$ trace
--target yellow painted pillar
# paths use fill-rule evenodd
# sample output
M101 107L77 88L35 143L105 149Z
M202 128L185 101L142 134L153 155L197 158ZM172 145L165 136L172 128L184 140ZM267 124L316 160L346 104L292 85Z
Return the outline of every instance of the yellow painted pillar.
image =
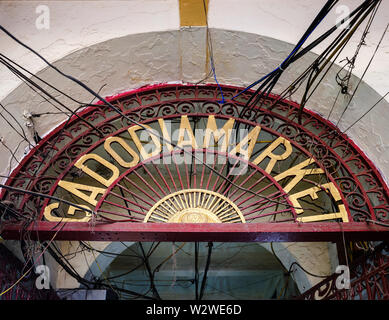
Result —
M191 26L206 26L206 13L208 9L208 0L179 0L180 20L180 27Z

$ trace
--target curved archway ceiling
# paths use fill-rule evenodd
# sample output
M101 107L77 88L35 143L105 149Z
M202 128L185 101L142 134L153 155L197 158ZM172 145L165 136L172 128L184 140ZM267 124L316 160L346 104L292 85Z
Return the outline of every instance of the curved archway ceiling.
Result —
M260 101L253 109L242 112L243 107L253 93L248 90L233 102L220 103L220 92L217 86L158 85L141 89L114 97L109 100L124 113L150 130L137 126L103 105L86 109L79 114L103 133L103 137L90 126L76 117L56 129L39 143L12 174L7 183L10 189L3 191L2 198L15 206L3 219L8 219L2 237L18 238L25 223L34 222L27 227L40 232L40 238L48 237L63 222L60 239L131 240L163 239L168 240L239 240L252 241L267 240L280 241L328 239L342 229L349 237L378 237L386 230L373 222L388 222L388 190L374 166L354 144L330 123L308 111L304 111L301 125L297 118L299 108L297 104L271 96ZM242 89L223 85L224 98L228 101ZM37 193L49 195L50 199Z

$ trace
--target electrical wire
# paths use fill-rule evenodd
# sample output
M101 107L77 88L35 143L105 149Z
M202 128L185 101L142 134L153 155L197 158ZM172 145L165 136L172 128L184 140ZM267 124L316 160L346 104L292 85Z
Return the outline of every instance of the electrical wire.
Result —
M49 246L47 250L48 250L50 254L58 264L62 266L67 273L74 278L81 284L86 285L88 289L90 285L94 286L98 285L101 287L109 288L108 284L100 283L95 282L97 281L90 281L81 277L79 274L71 270L71 268L57 255L53 249ZM115 287L116 290L122 292L120 293L125 293L135 297L140 298L140 297L149 300L155 300L154 298L129 290L117 287Z
M337 37L306 70L298 79L284 91L284 94L291 90L300 82L308 76L308 80L305 92L297 114L298 122L301 124L302 111L305 103L309 88L313 83L320 71L319 63L324 60L324 65L320 67L322 70L330 60L332 56L339 50L344 48L351 36L355 31L357 27L377 4L376 0L366 0L356 9L338 24L331 28L321 36L315 40L303 50L297 52L303 44L325 17L333 7L337 1L328 1L318 14L291 53L277 68L233 97L233 99L261 81L262 83L250 97L242 109L239 115L240 118L244 117L257 119L260 108L256 108L253 118L250 113L261 99L268 97L286 67L303 56L303 55L323 41L347 21L352 18L350 25L355 27L349 32L344 29ZM234 128L238 136L239 123L235 123ZM326 57L335 47L335 51L331 53L329 58ZM281 97L272 104L274 106ZM348 36L343 40L345 36L348 32ZM227 169L231 166L228 164Z
M1 53L0 52L0 57L1 57L6 60L10 63L15 65L19 68L26 72L31 76L37 79L43 83L56 91L64 96L77 103L82 105L85 104L77 100L72 97L51 84L35 74L31 72L22 66L6 56Z
M16 153L12 151L3 141L3 139L0 139L0 143L10 152L12 158L10 159L14 159L19 165L20 163L20 162L17 158L15 154ZM2 176L7 178L9 177L7 176Z
M370 12L377 4L379 0L366 0L338 24L329 29L329 30L315 40L305 48L298 52L295 50L300 48L302 44L322 20L332 7L328 1L315 19L293 51L287 61L290 64L302 57L305 54L327 38L335 31L342 26L346 22L352 18L351 22L349 22L350 26L354 25L362 15ZM249 99L243 109L247 109L249 110L253 108L262 97L268 96L281 74L284 68L282 66L281 69L276 69L266 76L257 81L260 81L267 79L262 84ZM335 46L341 42L343 37L346 35L347 30L343 30L334 42L332 42L301 76L285 90L273 105L286 93L290 91L307 76L308 73L311 72L317 68L318 63L324 59ZM247 110L242 110L241 115L242 117ZM251 85L243 91L252 87ZM280 64L284 67L284 62ZM257 110L255 117L257 116Z
M121 111L116 108L102 98L97 94L93 92L94 91L87 87L80 81L71 76L67 75L63 73L58 69L52 65L44 58L32 49L23 43L7 31L4 27L0 26L0 30L1 29L8 35L20 44L26 48L31 51L39 57L58 72L69 79L79 84L96 97L105 102L109 106L122 115ZM284 63L287 64L289 59L301 46L309 35L311 34L318 24L311 23L311 27L314 26L312 30L307 30L306 34L303 37L302 41L300 41L295 49L284 62L282 63L278 69L283 70L284 68ZM319 14L321 13L325 13L319 22L320 23L321 21L337 1L328 1L326 5ZM142 125L131 119L129 120L142 127ZM327 36L331 33L327 32L326 35ZM275 200L267 199L273 202ZM351 13L348 18L353 15ZM184 153L186 151L183 149ZM159 137L160 139L163 138ZM214 173L218 174L217 172ZM333 29L334 30L337 28Z
M9 291L19 283L25 276L31 272L34 266L33 264L16 282L7 289L4 291L0 293L0 297ZM49 247L50 245L54 240L57 235L62 229L65 226L66 222L62 225L62 227L58 229L50 240L48 244L38 257L37 260L39 260L39 259Z
M365 219L366 222L375 224L386 227L389 227L389 224L374 220L369 219Z
M297 262L296 261L292 263L289 267L289 269L286 269L284 265L276 254L273 247L273 242L270 243L271 250L274 256L285 271L287 271L286 274L287 275L291 275L292 273L292 268L295 264L296 265L300 268L306 273L314 277L319 278L327 278L331 276L332 275L321 275L313 274L312 272L308 271L304 268ZM278 298L279 299L280 298L282 293L284 293L285 295L287 285L289 282L289 278L287 278L286 282L283 289Z
M194 154L183 147L179 146L168 139L160 135L152 130L150 130L141 123L133 119L125 114L118 108L113 105L79 80L74 77L63 72L49 62L42 56L33 49L25 44L20 40L14 36L7 30L2 26L0 24L0 30L1 30L18 43L33 53L46 63L50 67L56 71L63 76L76 83L102 102L108 107L117 113L130 122L140 127L146 131L150 134L156 136L159 140L165 142L163 143L169 144L185 153L190 155L217 175L231 184L237 188L247 192L256 196L270 201L274 203L279 203L278 201L274 200L262 195L241 187L242 186L237 185L213 168L207 164L200 158ZM290 204L286 204L288 207L294 207Z
M206 264L202 281L200 290L199 299L200 300L202 300L204 292L206 286L208 271L211 261L211 257L213 244L212 242L208 242L208 252Z
M109 287L119 296L117 297L121 297L120 293L117 291L116 291L114 287L113 288L109 280L106 278L104 273L99 264L95 255L94 251L92 249L92 253L94 257L94 261L98 267L99 270L101 274L105 279L108 283Z
M195 280L194 278L195 286L195 299L196 301L199 300L198 289L199 280L198 263L198 256L199 246L198 242L195 242L195 255L194 253L195 261Z
M361 116L353 123L346 129L342 132L343 134L347 132L349 130L356 124L361 120L371 111L383 100L385 99L385 98L389 93L389 91L383 96L371 107Z
M380 1L373 11L367 23L358 45L352 58L350 60L348 57L340 62L341 64L344 60L348 61L347 62L343 68L337 73L336 77L336 81L341 88L341 90L340 90L343 94L347 94L349 86L349 82L351 78L352 72L352 71L355 67L355 65L356 59L359 53L362 46L366 45L365 40L366 37L369 32L370 29L377 12L382 2L382 0L380 0ZM345 76L344 77L340 77L340 72L348 65L348 69ZM338 59L336 57L333 62Z
M279 68L283 71L282 68L283 70L283 65L281 64ZM274 82L273 83L269 83L274 87Z
M332 275L320 275L314 274L308 271L304 268L297 262L296 261L292 263L289 268L288 273L289 273L293 272L291 270L294 265L296 265L300 268L306 273L311 276L318 278L327 278L331 276Z
M146 268L147 271L150 279L150 287L154 297L158 300L161 300L161 298L155 285L154 280L154 276L149 263L148 256L146 256L143 246L141 242L138 243L138 244L141 249L143 255Z
M217 102L221 103L225 103L225 100L222 89L217 79L215 67L214 63L214 59L212 43L211 35L209 30L208 21L208 15L207 8L205 0L203 0L203 6L205 17L206 24L207 40L207 50L210 60L210 64L212 73L214 77L214 79L217 85L219 90L222 97L222 100Z
M362 75L359 79L358 83L349 100L342 113L337 122L336 126L338 127L339 124L343 116L347 110L361 83L364 77L374 58L379 48L384 37L389 26L389 24L388 24L385 29L376 47L374 52L369 61Z
M31 84L31 85L36 87L44 94L64 108L69 112L76 117L81 121L85 123L90 127L93 128L102 138L104 135L102 131L94 126L93 124L79 116L78 114L73 111L63 103L57 99L46 90L27 77L22 73L20 72L7 62L4 59L0 58L0 62L7 67L10 71L19 76L27 83ZM0 24L0 29L4 30L3 29L3 28Z
M231 98L233 99L237 97L251 88L258 84L274 75L281 70L281 74L289 65L291 60L296 53L302 46L307 39L321 22L325 17L331 9L338 1L328 0L326 4L325 4L311 24L297 44L293 50L283 62L279 66L269 73L258 80L254 82ZM256 95L260 90L260 89L256 91ZM249 99L248 105L251 101Z
M82 105L77 108L69 115L67 120L64 124L61 129L58 133L54 142L53 143L55 146L62 136L63 133L72 119L73 113L77 113L79 110L84 108L85 106L86 105ZM45 161L41 161L35 171L36 172L38 172L43 165ZM48 154L44 156L47 158L51 156L52 152L54 152L54 148L51 148ZM35 175L32 178L31 176L31 180L34 181L40 177L42 177L43 176ZM107 84L105 84L100 87L98 92L103 89L102 88ZM92 103L94 99L92 99L92 101L86 106L94 106L90 104Z
M44 194L27 190L19 188L8 186L9 185L0 184L0 187L6 189L10 190L24 193L53 200L61 202L77 208L83 211L85 211L90 213L93 215L98 214L94 211L81 206L72 202L57 197Z
M282 65L281 68L282 70Z
M374 9L380 4L380 0L367 3L371 1L366 1L367 5L364 9L351 20L349 24L349 28L343 30L324 52L325 54L322 53L316 60L317 70L314 69L310 72L316 72L311 81L308 80L306 89L300 104L298 115L298 121L301 125L302 117L302 111L304 108L307 101L308 90L313 84L320 73L325 67L332 59L336 53L344 49L345 46L361 24L372 11L374 16ZM314 90L316 90L317 86L316 87Z
M90 244L88 245L82 241L80 241L80 244L88 250L93 251L100 253L104 255L110 256L121 257L133 257L138 258L143 260L143 258L137 255L128 255L117 253L111 252L104 250L100 250L93 248Z
M53 247L57 253L56 254L50 246L49 249L50 253L57 262L58 263L63 267L66 272L74 278L81 284L85 285L88 289L90 285L91 285L95 286L93 287L100 286L109 287L109 285L107 284L101 283L94 281L95 282L84 279L78 273L65 257L63 255L59 249L53 243ZM142 297L146 299L153 299L153 298L131 291L120 288L113 286L117 291L135 296L136 297ZM110 280L115 277L111 277L106 279ZM63 260L60 259L62 258Z
M29 145L29 146L33 146L32 145L28 139L26 133L23 128L22 126L12 114L0 103L0 107L9 115L12 117L12 118L17 124L21 130L22 133L21 133L6 119L2 113L0 113L0 115L14 131L26 141Z

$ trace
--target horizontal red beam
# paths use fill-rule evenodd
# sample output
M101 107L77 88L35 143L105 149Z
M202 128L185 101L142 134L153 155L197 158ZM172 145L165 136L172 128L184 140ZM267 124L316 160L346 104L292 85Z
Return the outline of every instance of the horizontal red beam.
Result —
M34 240L50 240L57 231L61 229L54 238L58 240L78 240L101 241L166 241L171 242L175 241L222 242L301 242L328 241L335 242L342 241L343 237L347 240L366 240L377 241L389 239L389 228L373 224L351 222L347 223L322 222L318 223L268 223L224 224L191 224L151 223L99 223L92 227L89 223L73 223L59 224L55 222L36 222L23 230L30 233L30 238ZM5 239L21 239L23 229L21 225L14 224L5 226L1 235Z

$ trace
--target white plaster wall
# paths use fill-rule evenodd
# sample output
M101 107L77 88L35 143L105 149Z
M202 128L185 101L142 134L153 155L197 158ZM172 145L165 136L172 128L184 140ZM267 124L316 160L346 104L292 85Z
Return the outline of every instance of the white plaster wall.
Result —
M306 273L297 265L291 267L293 262L298 262L305 270L309 270L312 274L324 276L333 274L338 263L336 256L332 255L328 247L334 245L330 243L316 242L309 242L301 243L295 242L293 243L273 243L273 250L288 271L290 270L292 278L294 279L301 293L302 293L323 280L322 278L313 276ZM266 243L262 245L271 252L270 244Z
M54 62L73 52L97 43L131 34L158 31L175 30L179 28L178 0L131 0L117 1L113 0L85 1L63 1L54 0L50 1L0 1L0 20L2 25L22 41L44 56L50 62ZM12 58L34 73L46 67L44 62L37 58L1 32L0 37L0 43L1 53ZM16 88L20 83L19 79L11 76L4 68L0 66L0 80L1 84L0 101L12 90ZM44 5L49 8L50 25L49 29L37 29L36 22L42 12L36 13L36 7Z

